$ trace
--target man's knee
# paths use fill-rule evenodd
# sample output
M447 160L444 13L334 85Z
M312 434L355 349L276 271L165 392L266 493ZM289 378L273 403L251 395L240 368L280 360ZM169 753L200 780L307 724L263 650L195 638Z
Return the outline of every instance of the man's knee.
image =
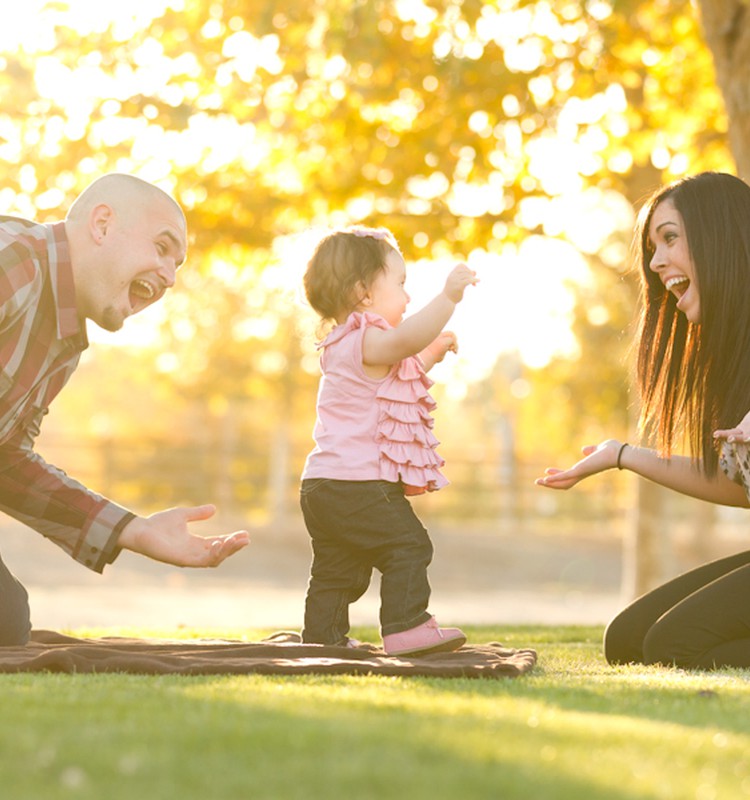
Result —
M24 587L15 580L13 585L5 588L0 597L0 646L14 646L23 645L28 642L31 630L30 611L28 600L28 595Z
M22 646L27 644L30 638L31 626L18 619L15 624L3 625L0 629L0 646Z

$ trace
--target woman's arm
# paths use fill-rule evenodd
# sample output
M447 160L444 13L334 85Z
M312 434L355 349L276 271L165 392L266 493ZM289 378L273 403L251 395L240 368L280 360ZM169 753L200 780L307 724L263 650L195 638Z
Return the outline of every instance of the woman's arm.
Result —
M750 503L742 487L732 482L721 472L710 478L705 475L700 462L695 462L685 456L660 457L654 450L629 445L610 439L596 446L583 447L584 458L565 471L550 467L545 472L545 477L536 480L537 485L555 489L569 489L585 478L616 467L620 466L671 490L699 499L726 506L750 507Z

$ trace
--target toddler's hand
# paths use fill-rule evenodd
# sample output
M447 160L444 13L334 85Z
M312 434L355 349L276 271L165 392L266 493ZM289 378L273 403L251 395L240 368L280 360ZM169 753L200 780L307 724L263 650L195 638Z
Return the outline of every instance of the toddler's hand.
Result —
M452 331L443 331L422 353L423 360L426 354L431 358L433 364L440 363L444 358L447 352L458 353L457 337Z
M457 303L461 301L466 287L470 285L477 285L478 279L476 276L476 272L470 269L464 264L458 264L447 277L444 292L452 302Z

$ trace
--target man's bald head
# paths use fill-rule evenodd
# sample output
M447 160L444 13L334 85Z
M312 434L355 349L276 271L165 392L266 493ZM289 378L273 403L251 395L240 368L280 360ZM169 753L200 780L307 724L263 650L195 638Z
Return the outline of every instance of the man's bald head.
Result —
M127 318L160 299L174 283L176 270L185 261L187 245L187 228L184 214L176 201L165 192L144 180L128 174L112 173L98 178L84 190L70 208L65 224L79 314L108 330L117 330Z
M154 185L138 177L124 173L110 173L97 178L79 195L70 207L66 220L72 222L80 222L86 219L93 208L103 203L111 207L120 215L127 216L129 211L151 203L169 201L184 219L184 214L178 203L166 192Z

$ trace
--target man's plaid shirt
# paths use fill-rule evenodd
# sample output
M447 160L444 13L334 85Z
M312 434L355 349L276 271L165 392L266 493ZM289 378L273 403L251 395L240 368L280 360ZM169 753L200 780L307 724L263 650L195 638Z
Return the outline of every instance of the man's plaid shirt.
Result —
M14 217L0 216L0 509L50 539L83 564L98 573L120 553L116 544L120 531L134 517L132 513L90 491L33 452L34 442L49 404L62 388L77 366L81 352L88 347L85 324L78 316L67 240L63 223L40 224Z

